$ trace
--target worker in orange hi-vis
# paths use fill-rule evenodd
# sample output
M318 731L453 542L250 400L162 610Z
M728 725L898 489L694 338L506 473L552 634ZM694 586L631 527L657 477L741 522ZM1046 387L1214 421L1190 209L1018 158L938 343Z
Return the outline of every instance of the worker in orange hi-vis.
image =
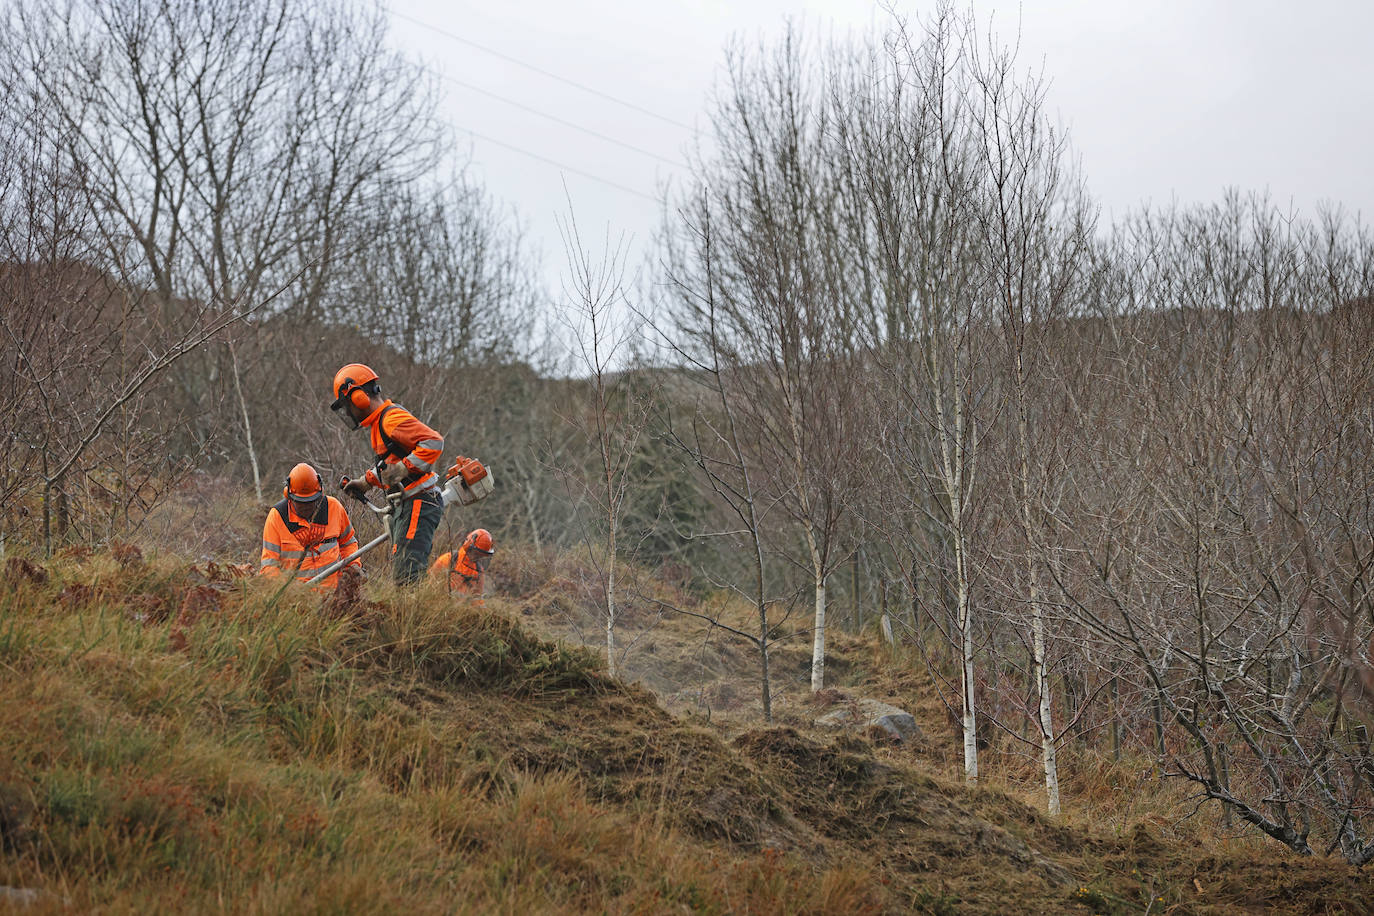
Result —
M494 552L493 538L485 528L479 528L471 532L457 551L442 553L430 568L430 576L434 579L443 579L446 575L448 591L482 598L485 590L485 574Z
M435 470L445 444L441 435L399 405L382 397L378 374L364 364L348 364L336 372L332 389L335 399L330 408L341 412L352 429L367 428L376 462L361 479L344 481L344 490L361 498L373 487L382 488L397 505L390 517L394 580L403 585L419 581L427 567L435 533L444 510L439 477Z
M283 499L269 510L264 527L260 575L279 576L284 569L291 571L300 582L310 580L316 571L358 552L358 543L347 512L339 500L324 495L320 475L309 463L299 463L292 468L283 490ZM355 560L317 584L316 588L324 590L336 588L340 575L362 575L361 560Z

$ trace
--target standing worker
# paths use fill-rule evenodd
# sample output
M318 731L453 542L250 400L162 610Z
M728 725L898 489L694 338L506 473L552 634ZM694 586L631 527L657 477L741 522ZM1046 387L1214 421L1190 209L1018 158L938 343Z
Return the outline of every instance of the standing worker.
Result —
M292 468L283 491L283 499L269 510L264 527L260 575L279 576L283 567L293 570L297 579L303 581L311 579L317 571L358 551L357 541L346 510L339 500L324 495L320 475L309 463L299 463ZM361 560L355 560L317 584L318 589L335 589L341 574L361 576Z
M390 519L393 550L393 575L398 584L413 584L424 574L443 509L438 476L434 470L444 447L443 437L399 405L381 397L378 374L363 364L349 364L339 369L334 378L332 411L341 411L352 429L367 427L377 461L360 480L347 481L344 490L362 498L371 487L383 488L390 497L399 497Z
M471 532L457 551L441 553L430 569L431 578L439 578L447 575L448 591L466 594L481 599L485 590L485 574L494 551L492 536L485 528L478 528Z

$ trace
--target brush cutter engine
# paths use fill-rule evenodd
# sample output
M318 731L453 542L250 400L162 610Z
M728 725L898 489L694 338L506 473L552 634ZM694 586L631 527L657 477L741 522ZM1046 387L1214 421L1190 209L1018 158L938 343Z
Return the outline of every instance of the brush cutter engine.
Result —
M470 505L484 498L491 493L494 487L494 481L490 470L477 460L458 456L452 466L447 470L442 494L446 502L456 502L462 505Z

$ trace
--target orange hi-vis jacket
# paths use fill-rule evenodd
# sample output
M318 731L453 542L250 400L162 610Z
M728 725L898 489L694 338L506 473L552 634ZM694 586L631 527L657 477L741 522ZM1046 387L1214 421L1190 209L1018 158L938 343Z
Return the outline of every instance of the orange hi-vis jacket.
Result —
M312 578L315 572L342 558L352 556L358 549L358 543L346 511L337 498L325 496L323 502L317 503L314 516L307 519L298 515L290 500L284 499L269 510L264 527L260 574L270 576L280 575L282 569L294 570L297 579L303 581ZM336 588L339 575L337 571L316 586L327 589ZM361 569L360 558L347 565Z
M361 421L360 425L368 428L371 446L381 462L388 465L403 464L409 472L398 486L392 487L390 491L416 495L437 487L440 479L434 469L438 462L444 446L443 438L434 430L416 418L404 408L388 399L384 404Z
M470 594L480 598L484 592L484 573L472 561L465 543L457 552L457 559L455 563L453 552L446 552L440 555L430 567L431 578L439 579L447 573L449 591Z

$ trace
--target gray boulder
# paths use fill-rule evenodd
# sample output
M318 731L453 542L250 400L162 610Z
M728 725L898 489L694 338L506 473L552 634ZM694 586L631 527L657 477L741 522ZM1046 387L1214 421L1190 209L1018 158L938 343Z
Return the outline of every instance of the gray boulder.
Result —
M924 736L912 715L897 707L871 698L860 698L847 701L817 719L817 724L834 728L878 726L900 742L924 740Z

